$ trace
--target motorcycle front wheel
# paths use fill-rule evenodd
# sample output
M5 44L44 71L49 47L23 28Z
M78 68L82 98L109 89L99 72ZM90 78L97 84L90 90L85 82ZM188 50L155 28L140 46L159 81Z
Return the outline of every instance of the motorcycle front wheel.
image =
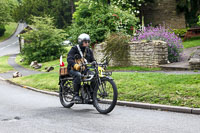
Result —
M95 108L96 108L99 113L104 114L110 113L114 108L117 102L118 92L117 93L117 88L115 82L111 79L107 78L103 78L102 80L101 78L101 84L95 87L95 89L93 95L93 104Z

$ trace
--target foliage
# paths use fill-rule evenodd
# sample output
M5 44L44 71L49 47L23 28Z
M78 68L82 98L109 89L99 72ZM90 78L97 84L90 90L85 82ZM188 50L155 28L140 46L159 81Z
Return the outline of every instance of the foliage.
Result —
M17 5L17 1L15 0L0 0L0 25L4 25L11 21L12 21L12 16L13 8Z
M143 6L149 4L147 3L151 3L155 1L153 0L112 0L112 3L117 6L121 8L123 10L128 10L130 13L135 14L139 14L140 12L140 8Z
M18 20L22 20L30 24L31 24L31 15L36 16L43 16L48 15L54 18L55 23L57 28L64 28L71 24L72 16L73 11L74 13L74 2L78 0L23 0L15 10L15 20L20 21Z
M173 29L172 32L173 32L178 36L180 37L184 37L185 33L186 35L187 29Z
M173 33L169 32L169 30L164 27L160 26L156 27L156 28L149 26L144 28L144 31L137 31L138 37L134 37L133 40L133 41L138 40L148 40L146 41L153 40L161 40L167 42L168 46L168 60L171 62L176 62L180 60L181 53L183 49L182 41L181 38L180 38Z
M196 25L196 24L198 20L198 14L200 7L200 1L198 0L176 0L177 2L177 8L178 12L184 12L185 14L186 22L189 27L197 26Z
M23 48L22 51L25 61L26 61L29 63L32 61L36 60L39 62L49 61L52 60L57 59L61 56L60 55L64 53L64 49L62 45L63 44L61 44L65 37L65 34L63 30L57 29L53 26L53 19L49 17L45 16L47 17L33 17L32 22L33 20L33 30L23 34L23 36L25 39L25 43Z
M126 60L127 63L126 64L122 63L118 63L122 66L128 66L129 64L128 65L129 53L129 46L128 42L130 41L130 36L124 35L122 34L124 33L113 33L106 39L106 43L103 50L105 58L106 56L110 62L111 59L115 60L119 61L118 62Z
M0 37L3 36L6 30L4 25L0 25Z
M138 14L141 12L139 11L141 7L148 4L149 3L151 3L155 1L153 0L94 0L101 4L106 5L113 5L117 6L121 9L127 11L132 14Z
M200 15L198 16L199 20L197 23L199 26L200 24Z
M73 16L74 20L74 23L67 29L73 43L77 43L77 37L82 33L86 33L90 35L92 44L98 43L103 41L106 37L108 32L121 32L129 34L133 34L133 27L135 28L138 21L138 19L133 15L128 13L128 12L120 10L119 8L112 6L105 6L102 4L97 4L96 2L88 0L81 0L77 3L77 7L75 12Z
M3 41L8 38L12 35L13 35L13 34L15 31L18 25L17 23L12 22L7 24L6 23L5 28L6 30L3 36L0 37L0 42Z

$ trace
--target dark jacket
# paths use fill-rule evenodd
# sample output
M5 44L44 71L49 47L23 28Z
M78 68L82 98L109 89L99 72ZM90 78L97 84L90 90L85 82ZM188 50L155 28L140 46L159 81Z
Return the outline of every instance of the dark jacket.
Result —
M67 65L68 73L71 69L71 66L72 68L75 64L75 60L74 56L77 54L81 56L77 47L78 46L73 46L69 52L67 57L68 67ZM87 51L85 59L89 62L88 63L95 61L92 50L89 48L87 48L86 53ZM81 47L81 50L84 55L84 53L85 49Z

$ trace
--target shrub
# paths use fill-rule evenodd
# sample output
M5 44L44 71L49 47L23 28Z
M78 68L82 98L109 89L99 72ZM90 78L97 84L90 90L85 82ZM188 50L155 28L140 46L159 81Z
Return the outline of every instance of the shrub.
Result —
M200 15L198 16L199 20L197 23L199 26L200 24Z
M139 40L148 40L146 41L155 40L161 40L167 42L168 46L168 60L171 62L175 62L180 61L181 51L182 53L183 47L182 42L181 38L180 38L173 33L169 32L169 30L162 26L154 27L149 26L144 28L144 31L137 31L138 36L133 38L132 41Z
M4 25L0 25L0 36L3 36L6 30Z
M187 29L173 29L172 34L174 32L177 36L182 37L184 37L187 31Z
M104 54L104 60L106 56L110 62L111 59L119 62L122 61L126 60L127 63L125 64L123 63L118 63L122 66L128 66L129 64L128 65L129 55L129 51L130 47L129 49L130 36L126 35L122 33L114 33L110 34L108 38L106 40L105 46L103 50Z
M105 40L106 37L109 32L122 32L128 34L132 34L133 32L133 27L136 27L138 20L135 16L134 14L130 14L126 11L123 11L118 8L111 5L109 6L101 5L101 4L94 1L86 0L80 0L77 4L76 12L73 14L74 22L67 30L72 42L77 44L77 37L82 33L86 33L90 35L91 37L91 42L92 44L99 43Z
M29 63L32 61L36 60L39 62L43 62L52 60L57 59L61 56L60 55L64 53L64 49L62 43L65 37L65 34L63 30L57 29L54 27L53 23L53 19L49 17L43 17L45 18L39 17L33 17L32 22L33 20L33 30L28 32L24 34L23 35L25 39L25 43L23 49L22 48L22 53L24 57L25 61L26 61Z

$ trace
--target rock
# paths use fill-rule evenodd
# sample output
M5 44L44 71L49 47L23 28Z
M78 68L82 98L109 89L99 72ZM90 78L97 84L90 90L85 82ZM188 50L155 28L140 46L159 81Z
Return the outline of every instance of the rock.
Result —
M196 58L192 58L189 60L189 64L200 64L200 59Z
M42 64L38 64L38 62L36 61L32 61L30 65L30 67L33 67L35 69L40 69L42 66Z
M30 67L33 67L37 65L38 64L37 61L32 61L30 65Z
M54 67L50 66L52 67L48 67L46 70L46 72L50 72L50 71L54 70Z
M13 73L13 78L22 77L22 74L17 71L18 72Z
M196 69L200 70L200 48L197 48L199 49L195 49L197 50L191 55L189 60L189 64L191 68L191 69L195 69L196 71Z
M24 59L20 59L20 62L24 62Z
M39 69L42 67L42 64L38 64L36 65L32 68Z

